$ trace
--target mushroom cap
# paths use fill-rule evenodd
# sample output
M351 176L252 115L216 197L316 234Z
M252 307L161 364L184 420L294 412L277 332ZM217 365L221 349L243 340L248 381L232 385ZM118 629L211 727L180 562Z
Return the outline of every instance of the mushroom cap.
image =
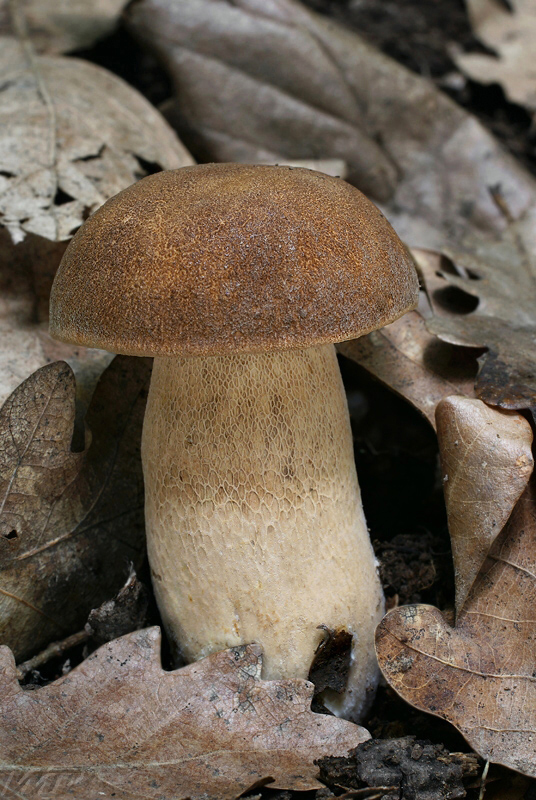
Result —
M418 284L413 262L407 250L381 212L356 189L342 180L307 169L259 165L209 164L163 172L144 178L107 201L78 231L67 248L54 281L51 297L50 335L64 341L131 355L156 356L220 355L307 347L355 338L391 322L416 305Z

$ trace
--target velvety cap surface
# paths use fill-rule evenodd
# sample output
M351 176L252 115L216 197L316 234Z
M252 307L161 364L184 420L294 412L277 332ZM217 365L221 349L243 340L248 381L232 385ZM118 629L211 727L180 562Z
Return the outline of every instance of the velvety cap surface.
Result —
M64 256L54 282L51 298L51 335L64 341L135 355L204 355L304 347L354 338L393 321L417 303L417 276L405 248L379 210L353 187L339 179L301 168L219 164L188 167L147 177L107 201L76 233Z

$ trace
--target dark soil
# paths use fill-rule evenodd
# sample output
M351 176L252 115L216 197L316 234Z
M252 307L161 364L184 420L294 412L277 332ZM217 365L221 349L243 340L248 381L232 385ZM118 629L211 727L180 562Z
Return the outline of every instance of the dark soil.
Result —
M448 53L450 43L455 42L462 48L468 50L483 49L473 34L463 0L386 0L304 0L311 8L331 16L343 25L353 29L381 50L414 71L426 77L438 78L455 68Z

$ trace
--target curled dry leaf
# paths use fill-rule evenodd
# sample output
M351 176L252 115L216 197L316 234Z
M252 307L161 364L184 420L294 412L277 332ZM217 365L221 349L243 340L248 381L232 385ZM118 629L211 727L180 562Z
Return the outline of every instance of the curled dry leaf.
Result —
M459 613L495 540L502 530L527 484L534 465L531 448L532 432L530 425L520 414L491 408L480 400L463 397L449 397L439 403L436 413L442 473L456 581L456 609Z
M458 66L468 75L475 80L485 84L500 83L510 99L536 112L536 72L534 68L534 44L536 33L536 7L533 0L490 0L467 0L467 7L473 28L479 39L494 52L488 54L476 53L455 53L455 59Z
M0 214L15 243L22 241L28 232L55 241L68 239L88 215L114 194L150 172L192 164L192 159L163 118L142 96L120 79L103 69L87 62L59 57L33 55L29 47L14 39L0 38L0 70L3 78L0 93Z
M493 543L460 611L454 628L449 626L439 611L431 606L419 605L402 607L389 612L377 629L376 648L382 672L388 681L404 699L421 709L446 719L457 727L475 751L484 758L536 777L536 683L534 673L536 654L536 620L534 614L536 603L536 482L533 477L525 489L503 530ZM511 452L505 458L496 458L495 485L504 479L503 465L505 460L507 475L512 473ZM462 446L459 456L453 442L449 456L461 469L463 461L471 457L470 449ZM465 413L457 414L455 403L451 407L459 426L464 427ZM474 515L466 520L466 538L471 539ZM482 471L482 485L489 479L489 473ZM460 440L469 443L467 431L463 431ZM530 470L524 469L525 483ZM452 437L452 422L447 436ZM511 449L511 444L505 444L506 451Z
M316 759L329 755L343 755L370 737L362 727L333 717L311 713L312 685L304 681L261 681L261 649L254 644L223 651L174 672L163 672L160 662L160 635L157 627L133 633L105 645L66 676L45 687L29 692L18 687L13 659L7 647L0 650L0 720L0 787L33 799L46 789L58 800L75 795L78 800L93 800L101 794L121 800L172 797L176 800L232 800L254 786L306 790L318 788Z
M9 644L20 659L49 642L82 627L89 612L122 586L131 562L140 564L144 547L143 486L139 449L150 367L146 360L117 357L101 378L86 418L89 446L82 452L71 451L75 413L75 380L70 367L58 361L35 372L9 397L0 412L0 641Z
M16 4L8 0L0 0L0 35L16 35L16 31L19 26L13 17L23 17L33 44L39 52L62 53L77 49L88 48L101 38L112 33L128 0L92 0L91 4L83 0L62 0L60 5L57 0L17 0Z
M255 161L282 158L341 158L348 163L350 181L379 201L398 233L411 245L439 249L447 243L501 232L509 226L488 188L498 184L515 220L536 204L535 182L477 121L442 94L430 82L410 72L362 41L358 36L292 0L138 0L125 11L130 29L158 55L173 77L175 89L174 121L182 135L203 144L203 157L209 160Z
M533 469L533 460L531 448L533 436L529 423L519 414L490 408L478 399L454 396L440 401L436 411L442 475L456 577L456 608L459 613L490 550L493 543L502 530L526 486Z

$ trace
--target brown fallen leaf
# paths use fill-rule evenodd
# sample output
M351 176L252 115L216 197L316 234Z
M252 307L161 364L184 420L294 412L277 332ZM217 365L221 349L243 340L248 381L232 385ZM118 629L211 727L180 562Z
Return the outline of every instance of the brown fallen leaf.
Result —
M496 538L452 628L437 609L424 605L404 606L389 612L377 629L376 644L379 663L385 678L404 699L418 708L446 719L458 728L474 750L487 760L498 763L532 776L536 776L536 684L534 670L536 643L534 610L536 603L536 480L532 478L513 511L501 534ZM502 493L508 504L508 489L502 486L504 459L495 457L496 470L493 483L498 496ZM461 470L464 460L471 459L471 448L463 446L457 459L453 440L449 456ZM474 515L466 518L465 534L469 539L485 517L485 506L473 527ZM473 473L473 480L484 487L490 476L486 469L480 473ZM522 473L527 477L529 470L522 467L517 477L518 491ZM456 416L458 425L464 426L464 415ZM460 440L469 444L465 430ZM512 462L505 472L512 474ZM479 499L473 486L471 495ZM494 538L486 531L488 542Z
M474 395L474 382L476 374L476 357L473 351L458 348L442 341L428 331L425 320L434 315L427 293L421 290L418 311L410 312L396 322L365 336L336 345L339 352L358 363L378 379L407 400L422 413L435 429L435 410L440 400L453 394ZM430 275L440 268L441 259L440 254L415 248L411 251L420 270L426 263Z
M259 161L268 158L341 158L348 163L350 181L382 203L382 208L400 236L413 246L440 249L449 242L492 237L509 227L488 188L499 184L514 220L536 207L535 180L506 152L478 122L436 89L433 84L390 60L352 33L292 0L184 0L138 0L124 12L131 31L157 54L173 79L175 90L175 122L182 135L203 143L202 154L207 160Z
M455 52L455 61L462 71L475 80L485 84L498 83L503 87L508 97L515 102L525 106L533 112L536 112L536 72L534 68L534 42L536 34L536 7L533 0L510 0L506 3L499 0L467 0L467 8L472 26L477 37L494 52L488 54Z
M68 362L77 377L77 402L79 406L79 415L83 418L98 378L113 357L104 351L61 344L52 340L48 333L48 300L53 276L68 242L53 242L30 233L20 244L14 245L7 230L0 227L0 407L21 382L33 372L54 360L64 360Z
M40 797L46 791L57 800L75 796L79 800L93 800L101 794L121 800L173 798L177 800L232 800L254 786L307 790L320 787L315 760L327 755L342 755L370 737L365 729L334 717L315 714L309 710L314 686L306 681L261 681L262 652L257 644L225 650L175 672L163 672L160 662L160 635L158 627L134 632L103 646L68 675L39 690L25 691L18 686L13 658L7 648L0 648L0 790L29 799Z
M0 38L0 72L2 79L0 90L0 214L15 243L22 241L28 232L55 241L68 239L88 215L110 197L147 173L192 164L192 159L163 118L141 95L117 77L97 66L79 60L48 56L36 56L27 40Z
M369 132L361 124L361 113L350 88L341 77L339 66L316 39L286 18L306 11L297 5L270 2L184 2L178 4L164 0L135 3L125 14L130 29L144 42L149 44L168 67L176 86L177 107L166 106L168 116L191 144L196 142L206 160L261 162L283 162L296 159L342 159L347 162L350 174L375 197L389 197L396 183L396 169Z
M378 379L414 405L435 428L435 409L441 399L455 392L465 392L468 396L473 393L474 374L473 359L460 356L456 349L440 341L427 331L425 322L417 312L410 312L401 319L371 334L337 345L338 352L358 363Z
M77 453L71 449L75 416L75 379L69 365L58 361L35 372L10 396L0 411L0 642L10 645L20 659L47 643L83 627L90 610L100 604L123 585L130 563L139 564L144 552L143 487L139 449L150 367L146 360L118 357L102 376L87 415L87 448Z
M62 53L77 49L89 48L100 39L112 33L128 0L92 0L91 4L82 0L62 0L60 5L57 0L19 0L15 3L8 0L0 0L0 35L15 35L18 26L16 17L23 16L32 42L39 52Z
M458 313L454 310L440 309L434 301L434 289L437 285L437 272L432 276L424 271L424 280L432 300L433 312L426 322L429 331L448 343L470 347L484 348L486 352L479 359L480 368L475 385L475 394L489 404L508 409L531 409L536 414L536 241L534 222L536 218L536 213L513 223L496 242L482 242L471 251L445 248L449 269L439 269L443 284L476 299L476 308L468 313ZM505 206L505 215L510 213Z
M456 608L458 615L467 598L493 543L502 530L528 482L534 465L531 449L533 435L529 424L520 414L492 409L480 400L453 396L439 402L436 413L442 475L456 577Z

